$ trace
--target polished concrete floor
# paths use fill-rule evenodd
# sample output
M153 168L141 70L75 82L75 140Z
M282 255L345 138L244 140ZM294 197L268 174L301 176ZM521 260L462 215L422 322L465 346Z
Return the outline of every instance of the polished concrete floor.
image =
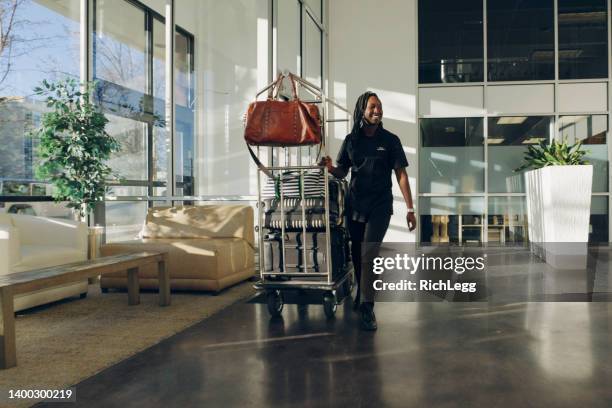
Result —
M349 300L339 307L335 320L327 320L320 305L286 304L281 318L270 319L265 305L254 301L234 305L177 335L76 385L77 406L92 407L380 407L612 407L612 304L604 301L594 302L380 302L375 306L380 330L373 333L361 332ZM38 404L55 407L59 404Z
M380 328L376 333L359 332L355 315L347 306L338 311L337 319L327 322L320 306L287 305L282 318L270 320L264 304L237 304L193 327L77 385L77 407L306 407L310 406L484 407L612 407L612 306L607 303L539 303L511 304L493 307L486 304L446 303L379 303L376 308Z

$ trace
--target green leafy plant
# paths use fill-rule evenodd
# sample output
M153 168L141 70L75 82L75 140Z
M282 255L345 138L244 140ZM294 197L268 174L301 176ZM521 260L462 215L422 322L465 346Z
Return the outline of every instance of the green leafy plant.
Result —
M584 158L588 151L582 149L582 142L579 141L572 145L568 144L565 139L562 141L553 140L551 144L546 144L545 140L536 145L529 145L524 157L524 163L513 171L517 172L528 169L537 169L548 166L557 165L578 165L589 164Z
M68 207L76 210L81 218L93 210L96 202L103 201L107 190L106 181L116 177L106 162L113 152L119 151L119 143L105 131L108 120L98 107L93 103L92 98L95 88L95 82L86 83L82 89L75 79L66 79L55 82L49 82L44 80L40 86L34 89L35 94L44 98L50 111L41 116L41 125L30 134L39 138L38 154L40 161L36 168L37 177L48 180L56 187L53 196L57 201L69 201Z

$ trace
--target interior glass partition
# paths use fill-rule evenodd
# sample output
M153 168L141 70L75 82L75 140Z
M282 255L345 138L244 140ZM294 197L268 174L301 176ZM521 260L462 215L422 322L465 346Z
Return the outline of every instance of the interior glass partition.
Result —
M418 2L419 26L418 38L419 44L419 83L428 83L480 82L484 80L483 0L464 0L460 1L452 0L421 0Z
M523 159L529 145L536 145L541 142L548 143L552 133L551 129L555 118L547 116L505 116L488 118L488 135L487 139L488 159L488 192L493 193L524 193L525 191L523 171L519 172L514 171L523 163Z
M608 115L575 115L573 116L559 116L559 135L561 140L565 140L571 144L581 141L583 145L583 149L587 151L585 158L593 167L593 192L608 192L609 167L607 138L608 128Z
M591 210L589 230L589 242L596 243L604 243L609 242L609 201L608 196L593 196L591 200Z
M484 197L463 197L459 196L451 197L419 197L421 242L435 244L478 244L483 242L484 226Z
M487 239L488 243L504 245L519 243L525 243L528 239L528 225L527 221L526 200L525 196L488 196L488 202L487 225Z
M554 31L554 0L506 0L487 2L487 47L488 81L545 80L551 80L555 78Z
M309 14L305 13L303 18L304 24L304 48L303 52L304 56L304 62L303 66L304 70L302 77L313 84L320 88L322 87L322 35L321 31L315 22Z
M607 4L606 0L558 0L559 79L608 78L608 44Z
M485 173L483 141L483 118L442 118L438 119L420 119L420 144L419 179L420 193L469 193L484 192L484 179Z

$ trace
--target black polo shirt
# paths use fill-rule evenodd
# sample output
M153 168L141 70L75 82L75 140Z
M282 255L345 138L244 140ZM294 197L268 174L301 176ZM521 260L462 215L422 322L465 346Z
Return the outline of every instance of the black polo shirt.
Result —
M366 136L361 130L357 135L351 134L346 136L337 158L337 166L347 171L351 170L351 178L347 203L347 210L354 221L366 222L372 212L384 211L389 214L393 214L392 177L393 170L409 166L400 140L397 136L383 128L381 122L373 136Z

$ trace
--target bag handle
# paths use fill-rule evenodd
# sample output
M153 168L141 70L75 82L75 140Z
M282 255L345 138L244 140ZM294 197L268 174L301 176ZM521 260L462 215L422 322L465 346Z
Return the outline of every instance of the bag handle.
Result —
M294 74L290 73L289 72L288 76L291 82L292 88L292 95L294 99L295 100L299 100L299 99L297 95L296 82L294 78Z
M279 88L282 80L283 74L281 73L273 84L268 90L268 100L273 100L277 98Z
M268 90L268 100L274 100L278 99L279 92L282 86L282 79L286 77L290 79L291 85L291 89L293 100L299 100L297 93L296 82L294 78L294 74L290 73L286 75L280 73L278 79L274 82L274 86ZM273 88L275 93L272 95Z

